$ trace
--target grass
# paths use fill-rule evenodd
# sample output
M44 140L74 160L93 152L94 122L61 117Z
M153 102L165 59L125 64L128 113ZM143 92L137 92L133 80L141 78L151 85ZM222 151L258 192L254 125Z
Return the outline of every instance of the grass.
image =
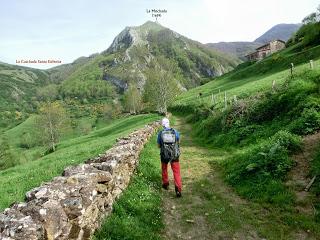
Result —
M17 161L17 163L26 163L36 159L40 158L44 151L45 153L45 148L39 145L39 139L33 134L35 133L34 129L36 125L35 124L36 115L32 115L23 122L15 127L10 129L6 131L2 134L0 136L6 140L10 146L10 151L11 153ZM21 145L23 141L24 134L30 134L32 133L33 138L27 141L33 146L29 148L23 148Z
M242 196L255 201L272 203L279 206L293 206L295 201L293 196L282 183L288 171L292 168L293 164L289 156L294 152L288 144L292 139L296 139L298 135L310 134L320 129L320 116L319 112L320 106L319 85L320 69L308 70L301 68L296 70L295 76L283 79L284 83L274 90L265 91L247 97L225 109L221 109L204 105L192 106L193 111L188 118L195 125L194 134L202 141L210 146L220 147L224 149L235 150L242 150L239 154L230 158L222 164L225 170L226 179Z
M253 67L251 64L249 67L239 70L235 70L199 87L192 89L180 95L172 106L175 107L180 107L185 105L190 106L204 104L211 106L213 105L212 99L212 95L216 95L215 104L218 104L218 107L224 107L224 92L227 91L227 99L231 101L236 95L238 99L245 98L270 89L274 80L277 86L281 85L289 75L289 64L285 70L275 71L270 71L263 74L258 74L258 67L260 63L256 63L254 69L256 70L256 74L251 73ZM295 72L300 72L306 69L310 69L308 59L305 58L305 62L295 66ZM320 68L320 61L319 56L314 58L314 63L315 69ZM240 76L234 77L239 71L248 72L248 74L243 74L243 77ZM199 96L201 92L201 98ZM312 51L312 49L308 51Z
M261 222L267 223L274 221L281 226L282 230L277 227L269 231L256 225L250 220L263 235L271 239L291 239L286 237L299 225L303 231L311 233L318 237L320 233L317 228L316 216L297 213L296 208L298 203L293 192L284 183L287 174L293 166L293 162L290 156L295 152L299 151L299 142L297 134L301 136L313 133L320 129L320 84L320 73L319 46L298 52L287 49L260 62L254 64L241 67L200 87L191 90L180 95L171 108L173 112L182 116L193 125L193 136L199 144L213 149L219 148L230 153L217 163L227 183L234 188L237 193L256 205L265 207L269 212ZM294 73L291 77L288 69L284 70L284 66L294 60L301 65L295 65ZM316 69L310 70L309 59L314 59ZM224 91L227 91L228 103L227 109L224 105ZM204 193L208 198L212 197L213 192ZM231 100L235 94L238 101ZM272 82L275 81L276 85L272 90ZM212 102L212 95L216 96Z
M161 210L162 203L160 185L161 180L159 155L159 151L156 145L156 137L154 136L141 152L138 169L132 178L128 187L114 205L112 215L106 219L102 226L95 234L93 239L96 240L102 239L115 240L132 240L139 239L152 240L161 239L161 230L163 229L162 208Z
M92 132L90 134L72 139L65 140L58 144L57 151L40 158L34 161L29 162L1 171L0 172L0 180L1 184L0 193L0 209L3 209L9 206L12 202L21 201L24 199L24 193L41 184L42 182L51 180L54 177L60 175L66 166L82 163L87 159L95 156L98 154L103 152L112 146L117 138L126 135L136 129L144 126L145 124L158 119L158 115L150 114L148 115L140 115L128 117L116 120L107 126Z
M222 164L228 162L229 157L236 157L240 150L230 152L222 148L204 147L203 143L199 141L195 141L195 136L190 139L190 129L186 123L178 125L178 130L181 130L183 159L181 161L182 174L185 190L183 193L183 198L176 202L177 209L181 214L181 219L179 223L182 227L183 231L188 232L192 226L185 221L188 219L198 219L205 218L206 222L206 229L202 231L209 231L210 235L215 234L221 234L221 238L230 239L235 236L247 238L250 236L254 239L261 238L272 239L276 240L281 239L297 239L297 235L303 231L309 232L310 239L317 239L320 235L318 224L313 217L297 212L292 205L280 206L273 203L252 201L247 201L241 198L223 182L224 173L224 168ZM287 143L291 145L290 149L295 149L299 143L296 138ZM240 171L234 168L232 172ZM238 165L242 162L238 159ZM278 137L284 139L283 135ZM269 192L265 192L271 195L269 197L273 195ZM237 181L241 184L241 179ZM175 219L180 219L177 215ZM169 198L167 194L164 197Z

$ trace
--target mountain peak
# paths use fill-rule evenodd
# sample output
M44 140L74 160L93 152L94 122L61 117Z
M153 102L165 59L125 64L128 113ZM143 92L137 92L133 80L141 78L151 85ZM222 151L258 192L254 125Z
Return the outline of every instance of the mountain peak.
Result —
M271 28L266 32L258 38L254 40L254 42L263 44L269 42L273 40L278 39L285 41L287 41L292 35L294 33L300 28L301 24L288 24L282 23L276 25Z
M145 24L140 25L140 27L147 26L161 26L161 24L159 22L155 21L153 21L149 20L144 23Z
M130 28L128 29L132 29L138 31L140 34L143 33L147 34L148 33L151 31L159 31L165 29L162 25L157 22L151 21L150 20L139 26L128 27Z
M167 29L158 23L152 21L148 21L143 24L139 26L135 26L127 27L116 36L111 45L107 50L106 53L111 53L116 51L122 48L127 48L131 46L131 45L140 44L146 44L147 42L147 37L150 31L154 31L156 32L165 29Z

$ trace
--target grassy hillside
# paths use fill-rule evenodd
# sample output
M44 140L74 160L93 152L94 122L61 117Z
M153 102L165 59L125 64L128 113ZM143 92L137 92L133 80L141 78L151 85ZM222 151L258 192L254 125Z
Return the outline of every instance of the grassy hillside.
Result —
M0 132L13 127L27 119L30 114L36 113L41 102L48 101L62 100L66 108L70 110L71 118L76 119L95 115L96 117L109 107L113 112L121 112L121 95L131 83L142 92L151 70L151 66L162 65L160 58L165 59L174 69L174 77L181 89L188 89L199 85L234 68L240 61L231 57L226 57L210 49L199 43L186 38L154 22L149 22L137 27L128 27L116 37L109 49L100 54L94 54L88 57L81 57L70 64L61 65L45 71L0 63L0 85L1 89L0 104Z
M301 191L290 185L286 185L288 173L295 168L295 163L292 158L293 154L301 154L303 148L302 141L303 136L317 132L320 128L320 46L309 47L302 50L296 45L278 53L274 54L260 62L243 64L233 71L204 85L182 94L173 105L171 109L175 113L184 115L194 126L193 135L203 144L216 148L221 148L230 152L229 157L220 163L224 173L226 181L235 188L238 193L248 199L293 213L295 209L310 204L320 205L317 201L307 198L298 200L295 191ZM314 226L314 221L318 221L315 214L306 214L299 217L292 215L287 217L292 219L299 218L298 222L306 227ZM292 76L289 69L291 61L295 66ZM310 69L309 59L314 60L314 69ZM319 165L314 161L313 171L318 171ZM312 175L307 167L305 175ZM315 211L319 211L318 206Z
M240 61L236 58L226 56L209 48L202 44L186 38L154 22L147 22L139 27L127 27L115 38L113 43L107 50L88 59L83 59L80 64L74 64L74 68L70 65L49 70L53 76L57 75L66 76L62 84L61 91L63 97L72 97L91 96L98 91L102 92L97 95L113 95L111 85L116 87L118 91L123 92L128 86L128 84L136 84L142 90L147 78L146 71L150 69L150 63L151 59L156 62L158 58L165 57L175 68L174 76L181 86L188 89L199 85L214 77L218 76L233 69ZM93 85L98 85L98 88Z
M22 201L24 197L25 192L39 185L44 181L48 181L54 177L60 175L66 166L80 163L85 161L85 160L105 151L115 143L116 138L123 136L136 129L144 126L145 124L158 119L157 115L148 114L150 115L140 115L123 118L105 125L87 135L68 139L58 144L58 147L56 152L37 158L36 160L7 169L0 172L0 180L1 184L0 195L2 196L0 200L0 209L3 209L9 206L13 201ZM8 132L8 137L15 139L21 131L21 129L15 129ZM32 149L29 152L38 150L36 149ZM25 129L29 123L25 123Z
M61 82L64 80L79 68L85 64L97 55L99 54L93 54L88 57L81 57L75 60L71 63L67 64L63 64L49 69L46 71L49 73L51 81L57 83Z
M1 111L0 120L0 129L9 127L14 125L23 120L27 118L27 113L33 112L35 107L32 101L33 98L36 94L36 88L47 84L49 80L48 75L45 71L35 69L12 65L0 63L0 113Z
M63 98L67 98L92 99L113 98L115 95L115 89L113 85L107 81L103 80L103 72L100 66L103 56L97 55L89 60L85 63L78 67L64 80L60 86L60 93Z
M239 98L247 97L259 91L264 91L272 88L273 80L278 85L284 82L289 75L290 71L290 64L294 63L295 67L294 72L298 73L305 69L309 69L309 60L313 60L315 69L319 68L320 64L320 46L316 46L296 53L294 47L289 48L268 57L262 61L254 63L247 62L240 65L233 71L218 78L204 85L191 90L179 96L173 106L194 105L205 103L208 105L213 105L212 94L216 95L215 104L221 104L218 106L222 106L224 98L224 91L227 91L227 98L232 99L235 95ZM199 97L201 92L201 98Z

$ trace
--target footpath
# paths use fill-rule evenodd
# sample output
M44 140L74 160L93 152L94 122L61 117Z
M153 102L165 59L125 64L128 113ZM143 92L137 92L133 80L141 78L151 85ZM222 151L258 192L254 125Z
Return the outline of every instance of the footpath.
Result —
M256 203L250 202L240 197L223 181L223 177L218 163L232 154L218 149L208 149L192 139L192 130L190 125L186 124L182 118L175 117L175 123L174 127L181 133L181 158L180 158L182 181L183 183L182 198L175 198L172 173L170 168L170 186L169 190L162 190L163 206L163 211L165 226L163 233L163 239L191 239L204 240L208 239L219 240L248 240L279 239L315 239L305 232L298 225L296 229L291 228L284 223L282 218L286 215L281 210L273 209Z

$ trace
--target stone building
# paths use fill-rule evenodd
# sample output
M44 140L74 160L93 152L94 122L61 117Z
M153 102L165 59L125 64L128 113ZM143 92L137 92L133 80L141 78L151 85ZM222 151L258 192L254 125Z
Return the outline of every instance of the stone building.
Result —
M278 40L274 40L264 45L263 45L256 49L256 51L247 55L246 56L248 60L252 61L256 61L261 60L269 55L279 51L285 48L285 42L281 40L277 39Z

